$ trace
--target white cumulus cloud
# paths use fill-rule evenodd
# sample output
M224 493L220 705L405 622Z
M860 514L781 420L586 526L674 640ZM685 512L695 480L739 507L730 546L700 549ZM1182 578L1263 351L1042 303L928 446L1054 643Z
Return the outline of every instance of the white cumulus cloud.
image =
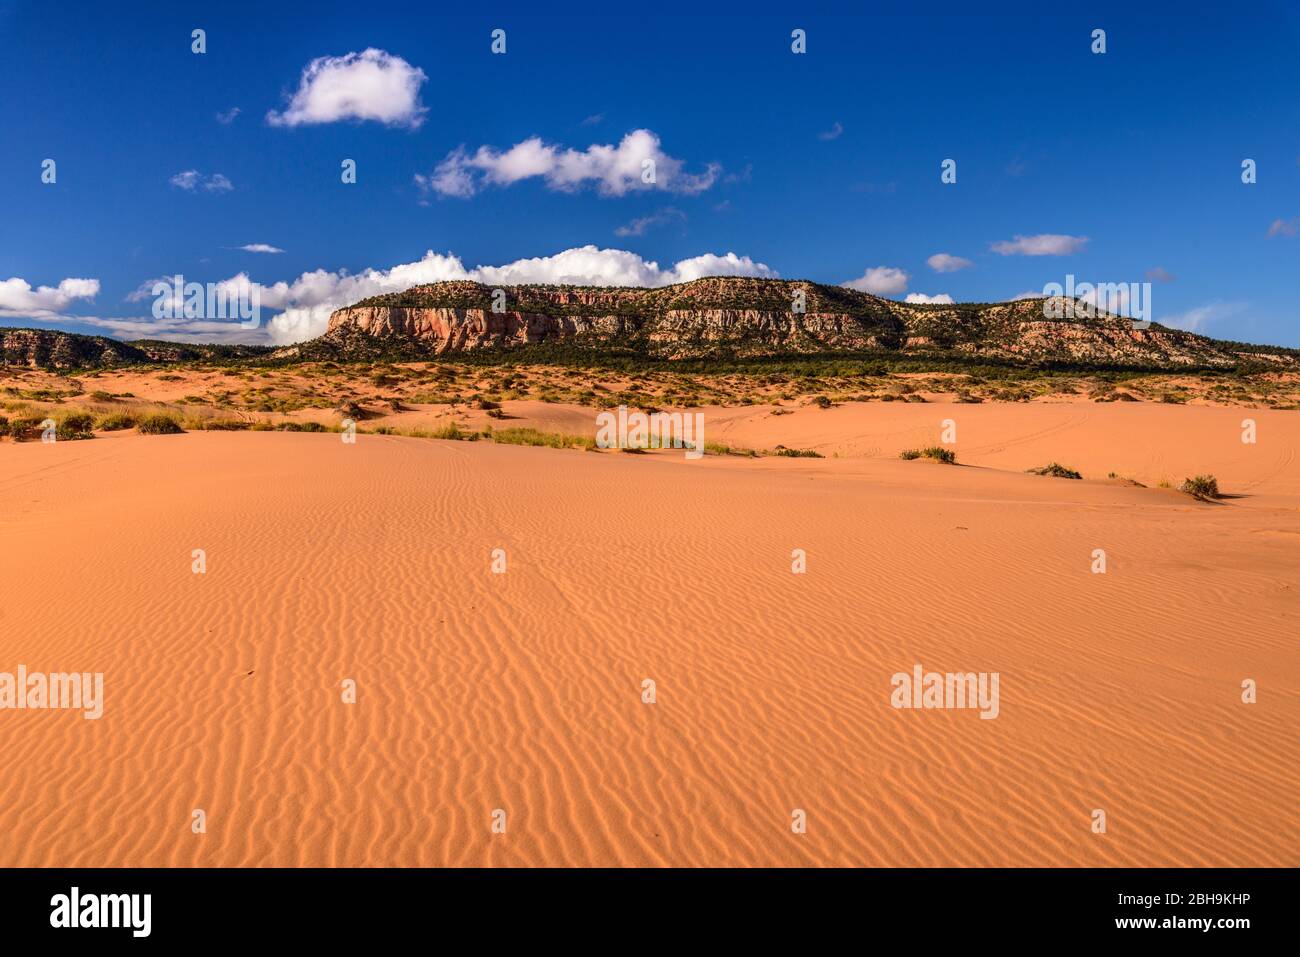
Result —
M240 250L253 253L274 254L284 253L283 249L264 243L252 243L239 247Z
M0 282L0 316L45 319L55 318L76 300L91 299L100 293L99 279L65 278L56 287L42 286L34 288L24 279L15 277Z
M920 293L909 293L905 298L905 302L916 304L953 304L954 300L950 294L940 294L932 296Z
M842 286L859 291L881 296L896 295L906 290L910 277L908 273L900 268L881 266L868 268L860 278L842 283Z
M379 49L369 48L360 53L353 52L337 57L326 56L313 59L303 70L298 88L282 112L270 111L265 118L270 125L288 127L336 122L346 120L375 121L391 126L420 127L427 109L420 102L420 88L428 78L425 73L402 58Z
M684 162L663 152L659 137L650 130L640 129L628 132L617 145L592 144L583 151L547 143L534 136L503 151L484 144L471 154L463 146L452 151L429 175L416 174L415 182L422 192L465 199L489 186L506 187L525 179L541 178L551 190L570 192L592 184L602 196L621 196L633 191L660 190L690 195L705 191L713 185L722 167L709 163L701 173L686 172Z

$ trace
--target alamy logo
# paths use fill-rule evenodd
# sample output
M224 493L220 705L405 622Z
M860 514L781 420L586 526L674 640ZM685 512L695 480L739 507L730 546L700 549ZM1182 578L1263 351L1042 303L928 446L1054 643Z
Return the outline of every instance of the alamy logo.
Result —
M239 319L241 328L254 329L260 326L261 288L257 283L233 280L225 282L203 284L185 281L183 275L177 274L168 282L159 280L151 286L151 295L155 296L152 312L155 319L199 319L218 320Z
M77 886L73 886L68 894L56 894L51 899L50 926L56 928L129 928L136 938L148 937L151 932L151 894L82 894Z
M20 664L16 673L0 672L0 709L82 709L83 717L92 720L99 719L103 712L103 673L58 673L28 672L25 665Z
M895 673L891 679L892 688L891 704L896 709L979 709L981 719L996 719L1000 711L999 698L1000 673L949 673L925 672L918 662L911 673L903 672Z
M629 412L627 405L619 405L617 412L607 411L598 413L596 442L597 448L610 449L684 448L687 459L700 459L704 453L704 428L703 413Z
M1148 329L1151 323L1152 282L1108 283L1076 283L1074 274L1067 274L1065 284L1049 283L1043 287L1043 311L1046 319L1094 318L1099 312L1130 318L1135 329Z

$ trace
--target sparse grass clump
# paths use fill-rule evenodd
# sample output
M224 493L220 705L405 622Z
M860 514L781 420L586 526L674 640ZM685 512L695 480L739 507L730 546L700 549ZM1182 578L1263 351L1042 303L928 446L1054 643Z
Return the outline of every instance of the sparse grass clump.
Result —
M165 414L153 414L140 419L136 427L139 433L152 435L179 434L185 432L178 420L173 416Z
M430 438L443 440L458 441L470 440L472 433L462 428L454 421L432 430L422 430L414 434L417 437ZM382 434L398 434L394 429Z
M1221 496L1216 478L1211 475L1199 475L1194 477L1185 479L1179 488L1180 491L1191 495L1199 499L1211 500L1220 498Z
M93 439L94 418L86 413L71 413L61 417L56 426L56 439L62 441Z
M725 455L730 455L748 457L756 457L758 453L751 449L730 446L723 443L711 442L704 442L704 450L706 454Z
M956 456L954 451L938 446L931 446L923 448L906 450L900 453L900 458L907 460L913 460L921 458L928 458L944 464L956 464Z
M11 437L17 442L28 441L39 437L41 432L41 424L43 418L35 416L18 416L9 421L8 430Z
M134 428L137 423L136 417L127 413L110 413L99 418L95 424L95 428L101 431L119 431Z
M806 449L793 449L778 445L772 454L781 457L804 458L823 458L824 456L814 450Z
M533 428L510 428L491 432L490 437L493 441L502 444L537 446L543 446L553 448L577 448L593 450L597 447L595 439L591 436L544 432Z
M1081 480L1083 476L1077 471L1061 465L1055 462L1052 462L1044 466L1027 470L1027 473L1061 478Z

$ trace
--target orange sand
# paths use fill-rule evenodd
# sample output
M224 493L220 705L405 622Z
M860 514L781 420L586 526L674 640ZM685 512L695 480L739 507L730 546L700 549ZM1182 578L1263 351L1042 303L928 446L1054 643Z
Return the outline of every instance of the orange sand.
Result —
M596 453L363 435L350 447L336 435L270 433L108 434L87 442L0 444L0 670L104 671L104 717L96 722L66 711L0 711L0 865L1300 865L1300 464L1300 414L1172 406L1061 404L960 406L859 405L773 417L764 409L708 410L709 441L820 449L847 457L803 460ZM1000 715L892 709L890 676L919 662L928 670L1000 672ZM1054 460L1097 476L1112 470L1149 483L1212 471L1233 498L1207 505L1167 490L1033 477L1018 470ZM961 468L897 460L897 448L933 442L945 416L957 418ZM1258 445L1240 443L1240 418L1259 420ZM1092 549L1106 549L1108 574L1090 574ZM1240 702L1244 678L1259 682L1258 704ZM807 550L808 573L791 574L793 548ZM508 572L490 573L492 549L506 549ZM1108 833L1091 833L1091 810L1107 811ZM208 573L191 573L193 548L206 549ZM356 679L358 702L341 702L340 681ZM794 808L807 811L807 834L791 833ZM207 834L191 833L192 810L207 812ZM657 682L657 702L641 703L644 678ZM506 833L491 832L496 808L506 810Z

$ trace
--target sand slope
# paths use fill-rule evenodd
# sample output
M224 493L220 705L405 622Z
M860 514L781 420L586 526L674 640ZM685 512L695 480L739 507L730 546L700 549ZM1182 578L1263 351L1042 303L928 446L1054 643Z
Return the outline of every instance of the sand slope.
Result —
M1246 452L1231 427L1242 411L1123 406L969 406L960 408L964 460L1017 469L1054 458L1083 469L1183 470L1182 460L1212 463L1225 488L1247 496L1208 506L1171 492L881 458L685 462L679 454L600 454L364 435L351 447L334 435L208 433L169 437L112 434L89 442L0 446L0 668L104 671L105 717L91 722L72 712L0 711L0 865L1300 865L1300 650L1300 477L1287 413L1256 413L1273 430ZM920 661L927 669L1000 672L1001 716L981 721L973 711L898 711L890 707L890 676ZM875 421L849 407L777 417L752 445L884 444L874 436L922 429L921 406L878 407ZM759 428L742 410L709 437L726 440ZM1226 415L1221 449L1192 412ZM812 435L798 417L863 419ZM1243 678L1259 682L1259 704L1240 703ZM1107 550L1108 574L1089 573L1092 549ZM807 550L808 574L790 573L793 548ZM508 572L490 573L491 549L507 550ZM1092 809L1107 810L1108 834L1090 832ZM191 573L191 549L206 549L208 573ZM208 833L190 833L192 809L207 811ZM793 808L807 810L807 834L790 832ZM357 704L340 701L342 679L358 682ZM641 703L642 679L657 682L657 703ZM495 808L507 811L506 834L490 831Z

